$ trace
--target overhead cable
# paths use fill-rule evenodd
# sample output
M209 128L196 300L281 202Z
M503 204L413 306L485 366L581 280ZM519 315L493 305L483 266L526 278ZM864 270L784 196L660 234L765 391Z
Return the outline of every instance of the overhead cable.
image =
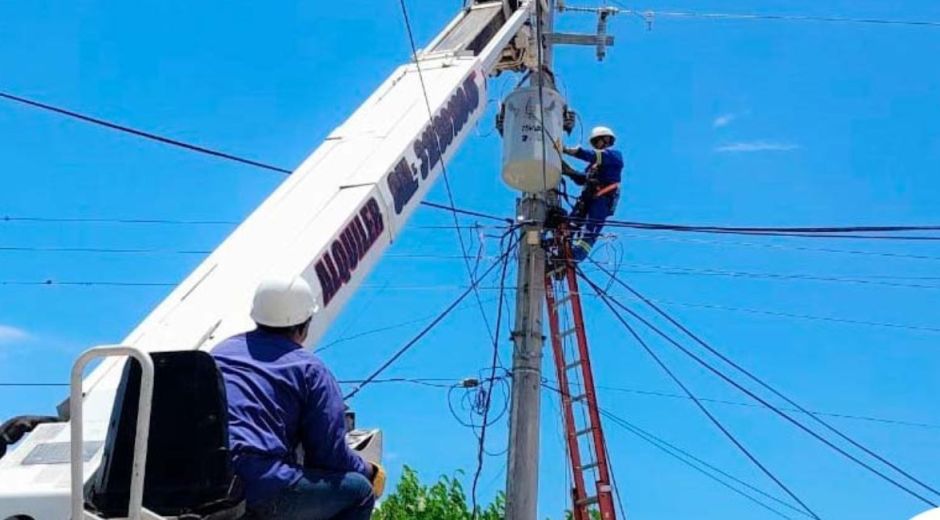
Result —
M635 264L639 266L640 270L632 270L628 272L640 274L651 274L681 276L714 276L723 277L793 281L829 282L880 286L901 288L924 289L940 289L940 285L932 285L920 283L902 283L862 277L821 276L799 273L778 273L756 272L665 266L646 266Z
M500 278L500 289L498 295L495 330L492 342L492 353L490 363L490 371L488 379L488 387L485 391L484 397L485 401L480 432L478 439L478 446L476 460L476 468L473 477L471 491L472 507L471 511L474 519L477 515L477 489L480 476L483 468L486 434L489 423L489 416L492 399L492 394L499 358L499 344L500 330L502 323L505 294L504 290L509 262L509 256L506 256L502 263ZM507 253L514 250L512 239L510 239L510 244Z
M881 322L805 314L732 306L701 303L693 303L659 299L651 301L663 304L723 311L750 313L776 317L830 322L854 325L891 328L934 333L940 333L940 327L902 324L887 322Z
M933 225L913 226L855 226L837 227L833 226L817 227L744 227L722 226L702 226L628 221L607 220L608 227L627 227L639 229L673 231L754 235L791 236L798 233L813 235L819 233L877 232L918 231L940 231L940 226ZM35 108L56 113L71 118L195 152L248 165L283 174L291 174L292 170L285 168L208 148L122 125L71 110L0 91L0 99L5 99ZM452 201L450 206L423 201L422 205L459 213L512 223L512 219L456 208ZM910 237L910 239L929 240L940 239L940 237ZM410 21L406 20L406 23L410 31ZM834 239L845 235L832 235ZM875 236L869 238L892 238ZM413 34L410 39L413 43Z
M940 226L933 225L891 226L795 227L753 227L731 226L712 226L607 220L604 226L612 228L627 228L652 231L666 231L690 233L723 234L753 236L766 236L812 238L829 238L846 239L936 241L940 240L939 236L905 235L870 235L866 233L929 232L940 232Z
M776 414L838 453L910 495L927 504L936 507L935 503L921 494L848 452L770 403L716 368L674 339L652 323L621 303L610 294L606 293L609 301L635 318L696 362L729 384L771 410ZM604 291L581 273L578 274L597 290ZM818 417L810 415L814 420L821 421Z
M464 209L454 207L429 201L421 201L421 205L428 207L439 209L451 212L493 220L510 223L510 224L515 223L513 219L475 211Z
M763 473L804 509L812 518L821 519L806 503L766 466L705 406L685 384L665 363L627 321L623 317L608 299L608 297L602 288L586 277L582 278L595 290L614 315L643 349L696 406L723 435Z
M600 410L601 415L620 427L674 458L714 480L725 487L783 518L791 518L784 513L744 491L726 482L705 470L702 466L763 496L804 516L811 517L808 513L779 498L756 487L744 481L663 439L606 410Z
M705 341L670 315L650 301L643 295L608 271L602 268L619 285L641 300L648 306L704 348L775 395L809 416L815 421L865 453L875 458L922 487L940 497L940 492L934 487L917 478L888 460L848 436L799 404L742 366L732 360Z
M930 429L940 429L940 425L887 418L862 415L825 412L810 410L811 414L850 420L862 421L885 424ZM685 395L660 391L602 385L598 385L597 388L612 391L652 397L674 399L690 399ZM732 400L711 398L698 396L698 400L703 402L760 409L766 409L766 407L754 403ZM780 410L803 413L795 408L788 408L780 407Z
M29 215L8 215L0 215L0 222L11 223L97 224L168 225L181 225L232 226L239 225L240 221L230 220L184 219L136 218L101 217L60 217ZM452 229L495 229L504 230L504 226L463 223L459 226L447 225L417 225L409 226L409 229L425 229L429 230Z
M502 262L504 258L511 252L507 251L478 278L467 288L449 305L436 317L430 322L416 335L395 352L390 358L383 363L351 391L344 396L344 399L348 400L356 395L373 380L375 379L416 344L457 307L475 288L479 281L497 268Z
M382 379L374 379L370 381L371 384L388 383L406 383L437 388L450 388L459 383L459 378L415 378L393 377ZM344 379L336 381L340 384L348 384L352 385L365 383L366 379Z
M666 10L667 11L651 10L635 12L659 17L694 19L721 20L768 21L811 22L847 24L911 26L931 28L940 28L940 21L926 20L915 20L876 18L861 18L795 14L791 15L777 14L710 12ZM618 5L623 5L620 1L615 1Z
M432 108L420 61L416 44L405 0L399 0L399 3L420 85L428 116L428 127L434 127L434 112ZM455 202L444 158L441 156L440 163L445 190L451 210L456 234L462 255L466 257L468 253L463 234L459 228L460 224ZM475 271L469 259L465 257L464 262L482 320L490 338L494 341L496 337L482 303L482 299L475 283ZM442 150L439 133L435 129L432 133L437 143L437 149Z
M616 425L635 435L641 439L734 492L784 518L791 518L782 512L741 489L732 485L701 467L702 466L766 497L787 507L804 516L810 516L806 512L750 484L672 444L646 431L605 409L600 409L599 413ZM565 396L565 391L543 382L542 387Z
M22 215L1 215L0 221L5 222L26 222L49 223L81 223L104 224L157 224L180 225L236 225L240 222L229 220L174 219L121 218L87 217L57 217Z
M34 108L52 112L71 118L122 132L175 147L198 153L241 163L279 173L290 174L291 170L227 153L159 135L91 116L5 92L0 92L0 97L14 102Z
M167 282L145 282L125 281L91 280L81 281L59 280L47 279L45 280L0 280L0 286L69 286L92 287L175 287L179 283Z
M731 246L779 250L784 251L818 252L836 254L885 257L890 258L917 260L940 261L940 256L935 256L865 250L845 249L797 245L791 244L747 242L720 240L710 240L702 238L690 238L686 236L674 236L616 233L614 236L657 241L676 242L705 245Z

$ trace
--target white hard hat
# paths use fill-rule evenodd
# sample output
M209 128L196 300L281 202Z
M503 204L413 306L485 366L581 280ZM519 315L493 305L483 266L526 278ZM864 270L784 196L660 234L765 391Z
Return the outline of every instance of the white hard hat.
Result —
M615 134L609 127L601 126L597 126L592 129L590 136L589 141L592 141L597 138L602 137L609 137L615 140L616 138Z
M314 315L319 309L310 286L301 276L290 278L269 278L262 281L256 290L251 311L251 317L257 324L272 327L288 327L304 323Z

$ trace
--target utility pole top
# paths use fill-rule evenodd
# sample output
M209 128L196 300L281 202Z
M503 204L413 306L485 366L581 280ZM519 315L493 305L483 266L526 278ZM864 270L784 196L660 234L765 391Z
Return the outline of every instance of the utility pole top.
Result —
M595 34L566 33L550 33L545 35L548 45L573 45L592 46L596 47L596 54L598 61L602 61L606 56L608 47L614 45L614 37L607 34L608 18L625 11L617 8L608 6L594 7L567 6L563 0L557 0L557 11L561 13L566 12L591 13L597 15L597 26Z

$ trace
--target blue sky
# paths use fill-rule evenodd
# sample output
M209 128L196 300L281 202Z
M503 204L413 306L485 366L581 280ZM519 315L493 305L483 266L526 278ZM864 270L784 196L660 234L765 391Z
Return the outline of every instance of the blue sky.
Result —
M560 49L556 63L563 91L588 126L605 123L617 129L629 165L620 219L731 225L937 224L940 198L940 69L933 65L940 50L940 30L891 26L657 19L650 32L639 19L621 16L611 22L617 43L603 64L587 49ZM410 53L396 1L351 2L342 10L321 2L81 2L0 4L0 89L287 167L295 166ZM666 275L662 267L860 278L910 285L938 285L940 249L927 243L814 239L722 238L615 230L597 256L623 251L622 276L737 360L812 409L928 423L930 429L835 418L831 422L925 480L940 481L937 332L793 318L701 307L707 305L936 328L938 289L818 281ZM196 155L2 102L0 108L1 215L16 216L165 218L239 221L282 180L276 174ZM168 293L171 287L93 287L0 285L0 382L64 382L72 359L88 346L118 341ZM95 225L0 222L0 246L138 248L161 252L122 254L0 251L0 278L6 281L107 281L176 283L198 264L202 255L173 252L211 250L232 229L226 225ZM715 404L711 409L823 518L903 519L926 507L857 468L763 410ZM453 231L427 228L450 223L450 215L423 208L343 314L326 342L432 315L456 297L467 276L460 261L412 255L455 255L459 249ZM394 479L406 463L428 478L474 468L476 439L448 413L446 390L402 384L368 387L353 403L362 423L385 429L387 462ZM607 425L610 450L628 512L635 518L758 518L770 515L621 430ZM688 402L601 388L601 406L774 494L780 494ZM474 304L464 305L389 371L389 377L476 377L491 349ZM676 392L595 299L586 308L598 384L607 387ZM499 144L489 114L449 168L457 205L497 214L511 214L515 196L499 181ZM940 20L940 7L933 2L832 1L800 4L780 1L674 2L637 7ZM322 355L341 379L364 376L419 329L417 323L337 343ZM565 504L565 469L556 399L545 394L541 515L558 517ZM20 413L47 413L64 395L65 389L0 387L0 418ZM718 399L742 398L656 341L654 345L698 394ZM444 26L459 5L455 2L410 2L419 46ZM503 486L504 457L491 457L481 480L484 499ZM572 14L559 22L566 29L591 30L592 19ZM511 77L491 82L492 100L511 89ZM505 439L505 423L495 429L490 449L498 452ZM483 291L491 318L496 293ZM486 254L496 254L496 240L486 238ZM447 200L440 183L429 199ZM865 251L852 255L819 249Z

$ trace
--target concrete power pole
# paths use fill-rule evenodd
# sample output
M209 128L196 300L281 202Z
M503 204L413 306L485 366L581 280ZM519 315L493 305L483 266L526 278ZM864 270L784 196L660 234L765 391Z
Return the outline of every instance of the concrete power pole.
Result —
M545 267L545 252L541 243L547 211L548 193L529 194L518 200L516 216L523 222L519 247L515 323L513 334L514 350L513 357L506 501L506 520L536 520L538 501L538 486L540 439L541 366L543 353L543 314ZM554 0L535 0L544 3L540 11L542 40L536 43L543 46L541 67L551 69L551 48L545 45L544 35L552 31L554 10ZM552 76L539 70L533 73L530 86L554 87ZM550 147L547 153L556 153Z

